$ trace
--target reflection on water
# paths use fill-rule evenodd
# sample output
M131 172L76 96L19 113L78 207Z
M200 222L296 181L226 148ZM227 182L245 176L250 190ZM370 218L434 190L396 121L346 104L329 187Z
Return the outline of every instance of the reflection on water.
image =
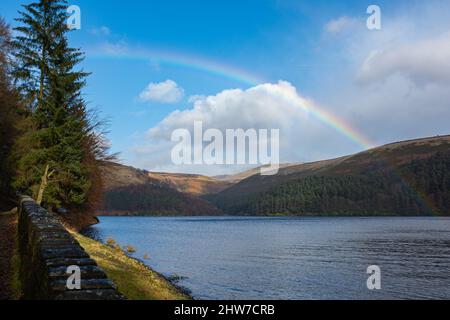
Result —
M450 219L442 218L213 218L103 217L100 224L85 231L89 236L104 241L110 236L122 245L131 244L137 248L136 257L141 258L147 253L152 259L145 262L156 270L166 275L178 275L184 277L179 284L190 289L197 299L395 299L450 298ZM366 286L367 277L366 270L369 265L379 265L382 272L382 291L369 291Z

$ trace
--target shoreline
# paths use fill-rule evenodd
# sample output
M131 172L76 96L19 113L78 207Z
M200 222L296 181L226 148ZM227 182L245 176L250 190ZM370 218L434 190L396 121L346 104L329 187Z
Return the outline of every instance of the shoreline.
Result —
M176 280L170 279L170 276L167 276L155 270L144 262L144 260L134 257L131 256L126 253L125 253L129 258L141 264L147 269L152 272L157 274L159 276L164 279L183 294L189 297L189 300L197 300L193 298L191 290L178 284ZM91 239L100 243L104 245L106 245L97 240L90 238ZM175 275L173 276L180 277L176 275ZM180 278L183 279L183 277Z
M130 256L120 248L113 248L98 241L78 233L72 233L81 246L86 250L102 269L104 269L109 278L115 283L121 293L129 300L167 300L171 301L178 300L194 300L187 288L184 288L176 284L165 276L154 270L139 259Z
M153 215L145 214L147 215L140 214L106 215L100 214L102 215L96 215L97 218L121 218L119 217L128 218L196 218L379 218L433 218L450 218L450 215L403 215L389 214L359 215L355 215L333 214L325 215L309 214L297 215L293 214L291 215L283 214L261 215L163 215L165 214L157 215ZM97 225L101 223L101 220L97 223L82 229L81 231L90 227Z
M128 258L133 260L140 264L150 272L157 274L159 276L169 283L179 291L183 294L187 296L189 300L195 300L192 295L192 293L190 289L182 286L178 284L176 280L171 279L170 276L167 276L155 270L151 267L146 264L145 261L139 258L131 256L125 252L123 252ZM92 238L88 235L83 234L84 229L78 232L77 233L77 234L96 242L104 246L109 246L101 241L102 240ZM94 225L90 226L91 227Z

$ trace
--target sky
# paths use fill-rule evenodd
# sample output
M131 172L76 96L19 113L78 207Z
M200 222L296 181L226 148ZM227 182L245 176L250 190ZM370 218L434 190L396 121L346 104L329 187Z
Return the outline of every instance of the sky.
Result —
M443 0L333 1L326 0L170 1L137 1L76 0L68 2L81 8L81 29L70 32L70 43L87 53L81 68L92 73L83 92L90 107L99 111L109 124L108 139L114 152L120 152L121 163L153 171L185 172L215 175L235 172L244 169L238 166L175 166L171 161L171 133L178 128L191 128L194 120L201 120L207 128L225 129L273 128L280 129L280 157L282 162L305 162L331 158L362 151L371 147L396 141L450 133L450 1ZM13 27L22 0L1 0L0 13ZM373 4L381 8L381 30L367 29L368 6Z

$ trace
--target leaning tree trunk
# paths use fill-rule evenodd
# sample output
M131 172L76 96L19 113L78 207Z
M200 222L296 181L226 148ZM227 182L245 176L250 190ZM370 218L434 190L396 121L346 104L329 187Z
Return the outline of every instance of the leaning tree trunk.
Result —
M49 166L47 163L44 174L41 178L41 182L36 202L39 205L41 205L43 198L44 193L46 188L48 184L48 180L54 172L55 171L53 171L49 173Z

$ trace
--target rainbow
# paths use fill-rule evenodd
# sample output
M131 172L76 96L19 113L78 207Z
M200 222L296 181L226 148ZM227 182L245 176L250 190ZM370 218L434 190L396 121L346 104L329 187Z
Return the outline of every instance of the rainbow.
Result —
M268 81L259 76L254 75L244 70L217 62L206 58L184 53L165 51L163 50L131 48L125 46L115 45L103 45L105 46L93 50L88 54L89 58L100 59L122 59L148 62L150 61L159 64L177 66L196 70L228 79L253 87L267 82ZM364 149L370 149L376 145L345 121L332 113L322 108L312 104L307 103L297 102L298 106L318 120L348 138L359 146Z
M177 66L196 70L228 79L253 87L269 82L260 77L238 68L213 61L202 57L176 52L172 52L160 50L136 49L131 49L124 46L106 46L98 50L88 51L89 58L100 59L107 59L132 60L148 62L154 62L158 64ZM346 137L364 150L373 149L377 144L371 141L356 129L343 119L314 103L310 103L296 95L289 97L289 103L293 103L302 110L308 114L312 115L315 119ZM434 207L428 203L427 198L418 191L413 189L399 174L396 175L415 193L419 200L430 208Z
M373 148L377 145L370 140L343 119L339 117L315 103L301 97L293 87L293 89L289 88L288 90L284 91L282 95L276 95L287 103L291 104L317 120L327 126L344 136L365 150ZM282 81L278 83L284 83Z
M359 132L343 119L338 117L332 113L314 104L301 104L299 105L316 118L316 119L325 124L349 139L361 147L366 150L373 148L377 145Z
M121 59L151 62L182 67L196 70L228 79L250 86L254 86L266 82L263 78L252 74L244 70L217 62L203 57L183 53L160 50L136 49L131 49L124 46L119 46L105 45L99 50L95 49L89 53L89 58L102 59Z

